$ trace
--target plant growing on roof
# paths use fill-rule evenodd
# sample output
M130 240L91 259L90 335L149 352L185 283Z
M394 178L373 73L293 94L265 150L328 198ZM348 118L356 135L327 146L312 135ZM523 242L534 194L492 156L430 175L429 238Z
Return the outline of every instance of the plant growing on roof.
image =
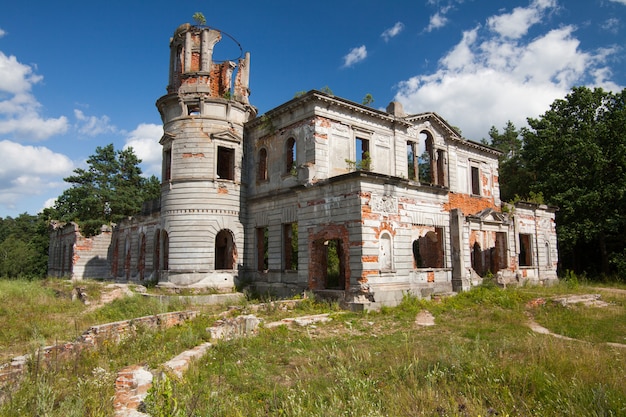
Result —
M206 19L202 12L195 12L192 17L198 26L205 26L206 24Z

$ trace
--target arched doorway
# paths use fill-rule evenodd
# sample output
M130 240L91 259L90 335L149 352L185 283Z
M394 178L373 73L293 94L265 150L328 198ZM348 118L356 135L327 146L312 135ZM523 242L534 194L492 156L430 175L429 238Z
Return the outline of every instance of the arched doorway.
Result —
M231 270L235 268L237 253L232 232L227 229L223 229L216 235L215 242L215 255L214 264L216 270Z

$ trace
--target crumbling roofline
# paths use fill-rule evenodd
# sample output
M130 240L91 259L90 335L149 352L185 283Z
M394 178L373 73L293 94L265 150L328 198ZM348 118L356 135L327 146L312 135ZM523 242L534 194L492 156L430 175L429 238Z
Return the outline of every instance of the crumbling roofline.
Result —
M557 206L541 204L532 202L523 201L519 201L514 204L515 207L534 210L538 209L545 210L549 212L554 212L559 211L559 207Z
M316 90L311 90L299 97L296 97L280 106L268 111L264 115L248 122L246 127L253 128L263 123L262 116L272 118L290 111L295 107L299 107L305 102L315 100L348 109L366 115L384 120L388 123L399 123L409 128L413 124L402 118L398 118L384 111L379 110L345 99Z

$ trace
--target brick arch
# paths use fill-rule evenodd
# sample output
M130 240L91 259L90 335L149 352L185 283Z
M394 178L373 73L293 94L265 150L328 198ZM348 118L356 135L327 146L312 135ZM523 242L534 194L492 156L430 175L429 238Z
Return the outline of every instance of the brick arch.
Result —
M350 255L349 251L350 247L349 234L346 226L333 224L324 227L320 230L316 232L309 228L309 266L308 264L309 275L308 279L309 289L316 290L328 289L327 282L327 245L329 241L338 241L338 249L340 276L340 286L336 289L349 290L351 274L349 259Z

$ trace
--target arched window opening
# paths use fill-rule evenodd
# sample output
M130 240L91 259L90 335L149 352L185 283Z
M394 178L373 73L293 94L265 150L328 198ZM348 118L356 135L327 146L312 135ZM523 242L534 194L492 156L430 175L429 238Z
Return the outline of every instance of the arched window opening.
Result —
M434 139L429 131L424 130L420 132L419 137L420 142L423 142L425 151L419 156L418 164L419 166L419 180L420 182L429 184L434 182L434 175L433 177L434 170L433 163L434 143Z
M389 271L393 269L393 263L392 242L390 234L385 232L380 237L379 260L379 269L382 271Z
M230 270L234 269L237 254L232 233L228 230L224 229L217 234L215 240L215 270Z

